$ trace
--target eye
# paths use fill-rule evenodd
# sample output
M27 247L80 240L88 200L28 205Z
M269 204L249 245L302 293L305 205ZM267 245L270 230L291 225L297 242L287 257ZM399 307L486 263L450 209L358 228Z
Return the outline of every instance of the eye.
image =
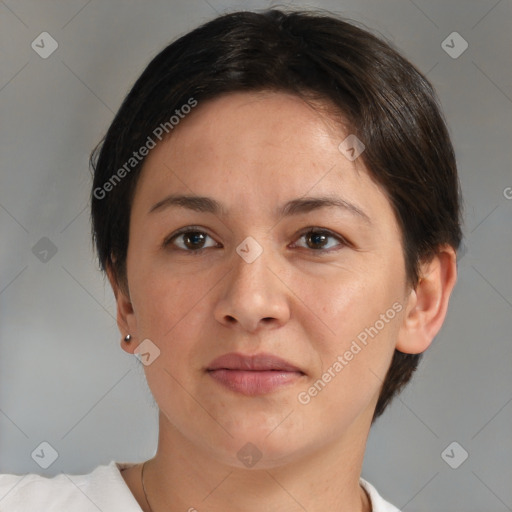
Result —
M167 247L172 244L176 246L180 249L189 252L195 252L197 253L204 249L211 247L219 247L218 243L214 241L212 237L205 232L193 226L189 226L181 229L177 232L173 234L164 241L164 247Z
M339 248L350 245L342 236L335 234L328 230L322 229L316 229L308 228L308 230L300 235L299 239L305 239L305 245L297 245L299 246L319 252L331 250L337 246Z

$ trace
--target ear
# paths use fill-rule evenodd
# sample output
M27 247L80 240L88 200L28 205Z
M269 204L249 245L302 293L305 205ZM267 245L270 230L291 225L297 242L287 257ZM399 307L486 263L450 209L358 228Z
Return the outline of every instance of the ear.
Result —
M419 281L415 289L410 292L407 301L406 309L399 332L396 349L402 353L417 354L423 352L428 348L444 322L451 293L455 284L457 275L456 258L455 250L450 245L440 246L436 255L428 262L421 265Z
M122 349L128 353L133 354L137 344L136 342L137 338L136 320L133 308L129 295L129 291L127 286L122 286L119 282L112 267L108 264L106 272L115 296L117 307L117 324L122 337L121 344ZM131 334L132 340L127 343L124 339L127 334Z

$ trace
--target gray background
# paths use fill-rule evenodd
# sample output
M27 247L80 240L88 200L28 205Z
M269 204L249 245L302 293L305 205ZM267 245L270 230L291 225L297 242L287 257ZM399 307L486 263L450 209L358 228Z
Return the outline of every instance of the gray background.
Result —
M89 472L101 462L142 460L153 456L157 437L157 412L145 383L140 363L120 350L113 295L96 267L89 235L88 195L91 183L87 155L106 130L128 89L152 56L173 39L223 11L268 7L269 2L204 0L174 1L52 1L0 0L0 233L0 472L53 474ZM456 149L465 201L465 238L459 276L446 323L426 355L412 383L372 429L362 474L390 501L405 511L512 511L512 402L512 272L512 199L511 147L512 117L512 6L510 0L453 1L437 0L338 0L296 5L325 8L362 22L391 41L431 79L440 96ZM45 440L60 454L47 470L38 466L30 454ZM42 31L48 31L60 46L45 60L30 45ZM455 30L470 44L457 59L448 55L440 44ZM447 458L453 464L460 462L463 448L470 457L455 470L440 455L452 441L459 443ZM459 40L449 41L455 51L461 48ZM52 257L51 246L43 237L49 238L57 251Z

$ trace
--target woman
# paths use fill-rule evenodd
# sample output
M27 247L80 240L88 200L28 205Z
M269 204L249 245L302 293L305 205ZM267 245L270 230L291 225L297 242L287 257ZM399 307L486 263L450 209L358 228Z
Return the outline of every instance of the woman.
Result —
M461 240L458 179L453 149L430 83L408 62L384 41L344 21L322 14L270 10L263 13L238 12L219 17L170 44L147 67L126 98L102 142L92 156L94 179L92 194L93 234L100 262L115 292L122 349L139 357L159 410L159 441L155 457L141 464L111 463L83 476L61 475L50 480L36 475L3 475L0 480L2 511L26 510L181 511L397 511L360 474L369 427L412 376L420 358L442 326L456 277L456 251Z

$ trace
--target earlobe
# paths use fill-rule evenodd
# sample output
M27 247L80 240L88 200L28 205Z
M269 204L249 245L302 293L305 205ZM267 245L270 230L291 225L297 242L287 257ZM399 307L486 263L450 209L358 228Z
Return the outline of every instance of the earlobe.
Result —
M119 283L112 268L109 266L107 269L107 275L113 291L116 300L117 320L117 324L122 337L121 348L132 355L137 345L133 342L136 337L136 321L132 303L127 290L124 289Z
M420 279L415 289L411 291L406 305L405 312L398 336L396 349L403 353L416 354L423 352L428 348L439 331L445 319L450 296L456 281L456 257L455 250L450 246L442 246L437 253L429 262L422 265L420 272Z

